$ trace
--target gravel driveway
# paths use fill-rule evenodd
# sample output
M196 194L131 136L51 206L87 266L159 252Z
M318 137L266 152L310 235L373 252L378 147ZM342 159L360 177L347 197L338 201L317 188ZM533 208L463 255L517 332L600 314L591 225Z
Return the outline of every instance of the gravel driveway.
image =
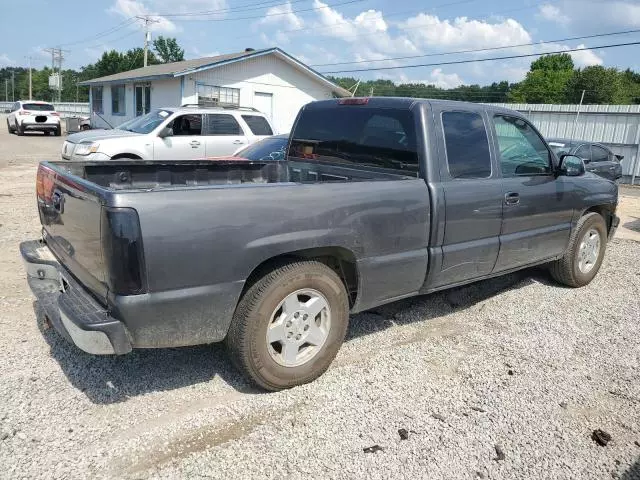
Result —
M509 478L640 478L640 242L616 239L610 246L601 272L590 286L577 290L557 287L543 270L531 270L435 295L404 301L352 317L347 341L331 369L315 383L276 394L259 393L246 384L229 365L221 346L139 351L122 357L92 357L69 345L37 320L38 310L27 287L17 248L20 241L37 237L39 228L34 201L34 161L0 164L0 462L1 478L403 478ZM612 436L607 446L600 446L590 437L599 428ZM7 136L0 136L0 145L6 146Z

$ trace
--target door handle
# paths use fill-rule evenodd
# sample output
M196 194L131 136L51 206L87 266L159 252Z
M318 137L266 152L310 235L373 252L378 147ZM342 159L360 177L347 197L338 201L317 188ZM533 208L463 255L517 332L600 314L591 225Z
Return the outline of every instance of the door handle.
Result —
M509 192L505 194L505 204L510 205L515 205L519 204L520 200L519 194L515 192Z
M241 144L243 144L245 143L241 140L236 140L232 143L237 145Z
M192 147L193 148L198 148L196 147L200 146L200 142L198 141L191 141L190 144Z
M611 166L610 168L609 166L609 170L616 170L616 166Z

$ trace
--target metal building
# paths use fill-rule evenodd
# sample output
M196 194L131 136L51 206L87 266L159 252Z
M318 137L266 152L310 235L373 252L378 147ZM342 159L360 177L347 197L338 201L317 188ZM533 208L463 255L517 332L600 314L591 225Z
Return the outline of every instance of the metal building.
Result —
M640 176L640 105L564 105L542 104L500 104L502 106L516 110L526 115L545 137L572 139L597 142L607 145L617 154L624 155L622 162L623 175L626 181L630 181L634 177Z

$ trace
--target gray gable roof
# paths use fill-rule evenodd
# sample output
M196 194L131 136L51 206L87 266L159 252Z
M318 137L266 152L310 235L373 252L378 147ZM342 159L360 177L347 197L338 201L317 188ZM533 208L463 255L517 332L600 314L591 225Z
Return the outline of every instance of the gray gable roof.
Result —
M230 62L241 61L259 56L273 53L288 61L329 86L338 94L342 96L348 96L352 94L335 84L322 75L278 48L271 48L259 50L252 50L216 56L148 66L111 75L80 82L79 85L91 85L108 83L140 81L181 76L190 73L217 67Z

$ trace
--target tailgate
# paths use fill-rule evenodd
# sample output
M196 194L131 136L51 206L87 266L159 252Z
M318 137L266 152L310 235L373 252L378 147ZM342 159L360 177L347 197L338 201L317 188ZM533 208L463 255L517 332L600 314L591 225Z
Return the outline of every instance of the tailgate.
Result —
M37 187L38 207L46 243L66 269L99 299L105 302L107 297L106 274L102 253L101 230L102 205L99 187L63 171L50 164L44 163L38 169Z

